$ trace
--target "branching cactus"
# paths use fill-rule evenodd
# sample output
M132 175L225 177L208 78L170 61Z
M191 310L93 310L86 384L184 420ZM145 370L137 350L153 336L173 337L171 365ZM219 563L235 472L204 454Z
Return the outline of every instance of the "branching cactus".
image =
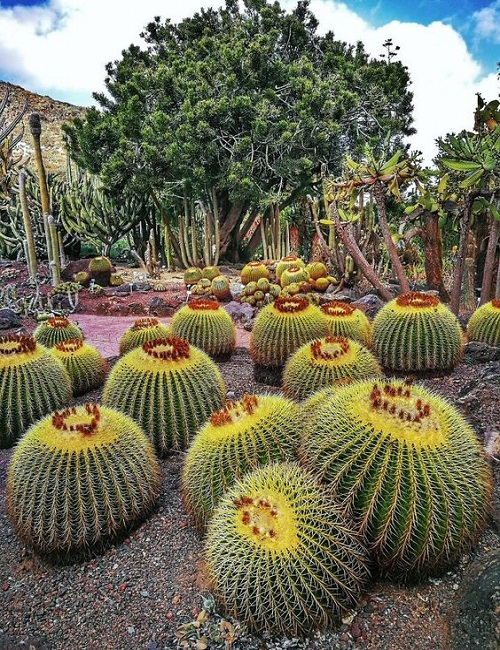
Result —
M55 409L67 406L72 401L72 390L70 378L62 363L48 349L41 345L32 337L13 335L0 336L0 400L0 448L9 448L37 420Z
M222 499L209 524L205 547L205 554L214 591L228 614L237 618L256 631L295 636L328 626L356 604L363 584L367 579L366 554L348 522L343 517L334 501L309 474L293 463L275 463L245 475Z
M467 332L469 341L478 341L496 347L500 347L500 299L493 299L493 300L480 306L470 317L467 328Z
M434 296L419 292L410 292L399 296L385 305L377 314L373 323L373 350L383 367L392 371L403 372L450 371L461 361L463 350L463 338L461 326L456 316Z
M143 520L152 509L160 492L160 468L152 446L137 424L121 413L95 404L86 404L51 413L33 426L17 445L9 465L7 481L7 509L15 531L21 540L41 554L61 559L102 548L104 543L122 536Z
M170 333L170 328L166 325L159 322L157 318L145 317L136 320L122 335L119 342L119 347L120 355L123 355L135 348L140 347L144 343L155 339L168 337Z
M358 341L368 348L371 348L372 334L372 326L370 320L362 310L351 305L340 301L332 301L320 306L322 312L328 317L329 331L332 336L343 336Z
M139 348L135 348L119 360L112 369L105 383L103 394L103 404L118 409L133 418L143 429L153 443L158 455L163 456L174 450L185 450L199 428L209 417L211 413L223 406L226 391L221 373L209 356L183 339L170 337L146 342Z
M359 379L381 376L381 370L377 360L369 350L358 342L341 336L329 336L305 344L290 357L283 372L283 391L288 397L298 400L303 400L319 390L332 385L338 385Z
M78 396L103 385L108 368L108 364L99 351L94 347L86 343L80 339L70 339L57 344L52 350L53 354L62 362L71 379L73 390L73 395Z
M171 324L171 331L173 336L185 339L211 356L216 357L229 357L235 349L236 343L236 327L229 313L216 301L205 298L201 298L191 301L182 307L174 314Z
M204 529L223 493L247 472L274 461L295 460L302 427L300 411L294 403L280 396L246 394L239 402L227 402L224 407L211 415L210 419L199 431L188 450L182 473L182 485L185 506L199 528Z
M453 564L474 542L484 527L490 506L492 483L491 470L475 432L455 408L444 399L420 386L394 379L390 381L364 380L341 388L335 392L324 391L322 403L316 400L315 411L309 409L301 456L306 466L315 472L320 479L330 485L355 519L375 560L383 571L402 575L427 573Z
M38 343L48 348L52 348L59 343L71 339L84 339L84 335L81 329L77 324L62 316L51 317L39 324L33 332L33 336Z

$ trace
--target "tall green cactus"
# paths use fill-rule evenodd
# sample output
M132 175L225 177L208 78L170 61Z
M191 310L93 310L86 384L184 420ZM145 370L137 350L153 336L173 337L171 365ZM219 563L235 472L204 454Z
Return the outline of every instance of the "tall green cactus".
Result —
M72 339L84 340L84 335L81 329L77 324L65 317L61 316L55 316L41 322L33 332L33 336L38 343L48 348L54 348L58 343Z
M78 396L103 385L109 365L97 349L80 339L70 339L56 344L52 351L55 356L62 362L68 373L71 379L74 396Z
M493 300L480 306L470 317L467 328L467 333L469 341L479 341L495 347L500 347L500 299L493 299Z
M144 343L155 339L168 337L170 333L170 328L166 325L161 323L158 319L150 317L143 317L145 318L136 319L132 325L126 329L120 338L119 343L119 351L121 356L135 348L140 347Z

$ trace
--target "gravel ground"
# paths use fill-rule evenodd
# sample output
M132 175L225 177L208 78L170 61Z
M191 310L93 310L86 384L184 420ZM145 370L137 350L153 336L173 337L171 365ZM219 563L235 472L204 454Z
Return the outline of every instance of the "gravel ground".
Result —
M54 566L37 557L17 540L6 517L4 494L6 467L12 451L0 449L0 648L14 650L18 648L94 650L161 650L182 647L199 650L221 648L236 650L279 650L291 648L316 650L351 649L401 650L410 646L420 650L450 649L450 633L456 613L457 598L465 571L472 561L483 562L500 548L497 519L493 518L490 525L472 552L463 558L458 567L439 576L411 585L399 585L378 581L372 583L359 607L335 629L306 639L267 639L249 635L236 621L223 619L223 612L214 609L202 562L202 542L188 520L182 506L179 487L182 454L162 460L163 488L158 506L152 516L123 542L92 559L74 565ZM474 402L472 384L482 367L462 363L450 377L424 380L425 384L452 399L473 423L480 437L494 424L500 422L500 405L495 397ZM237 399L245 392L275 392L279 389L255 383L252 364L245 349L238 349L230 361L219 364L229 390L234 391ZM85 396L85 401L100 401L100 391ZM499 473L496 469L496 498L498 503Z

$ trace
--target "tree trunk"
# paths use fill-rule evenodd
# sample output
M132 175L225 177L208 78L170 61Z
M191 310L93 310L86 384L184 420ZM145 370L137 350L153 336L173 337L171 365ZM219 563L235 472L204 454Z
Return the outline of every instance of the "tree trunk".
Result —
M220 256L223 256L231 251L233 255L237 256L238 234L238 230L247 208L244 204L236 203L231 206L220 228Z
M454 272L452 289L451 294L450 309L457 316L460 308L460 291L468 241L468 236L470 231L471 213L471 208L473 199L472 194L466 200L463 211L463 216L460 231L459 246L457 256L457 261Z
M492 222L489 231L489 239L486 253L481 290L480 304L483 304L489 301L492 297L492 286L496 254L497 244L500 233L500 222L491 215Z
M438 215L429 211L424 211L423 215L424 225L421 234L424 250L424 259L426 278L426 282L429 289L437 291L442 302L449 302L450 298L449 294L444 284L443 273L443 262L442 239L441 232L439 228Z

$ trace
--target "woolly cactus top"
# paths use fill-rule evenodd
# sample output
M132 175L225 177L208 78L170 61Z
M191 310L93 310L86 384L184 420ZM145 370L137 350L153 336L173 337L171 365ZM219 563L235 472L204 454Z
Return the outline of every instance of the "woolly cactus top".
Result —
M220 308L220 303L214 300L201 298L196 300L189 302L187 306L191 309L195 311L211 311L209 310L215 311Z
M407 292L409 293L402 294L397 297L394 302L394 306L405 312L411 311L416 309L421 310L433 310L441 304L439 299L435 296L420 292Z
M27 361L31 361L46 352L45 348L37 344L36 340L30 336L24 336L13 334L0 336L0 368L12 365L20 364Z
M332 301L320 306L320 308L324 314L330 317L339 317L339 318L352 316L352 315L356 310L356 308L351 306L350 304L339 301Z
M500 299L496 299L496 298L491 301L491 306L495 309L500 310Z
M159 323L158 319L149 317L146 317L135 320L133 324L130 328L130 330L134 331L146 329L152 327L156 327Z
M173 337L166 338L158 338L144 343L139 351L138 359L145 360L155 363L175 363L190 359L190 344L184 339Z
M275 300L271 307L282 314L294 314L302 312L306 310L310 306L310 302L306 298L290 297L283 298L279 298Z
M65 317L61 316L49 317L46 322L46 326L56 329L66 328L72 325L71 321Z
M309 344L310 354L313 359L325 363L330 362L334 364L340 362L344 363L355 356L356 352L347 338L342 336L329 336L323 339L319 339L314 341Z
M84 341L80 339L67 339L56 344L55 348L58 352L65 353L75 353L81 350L84 345Z

